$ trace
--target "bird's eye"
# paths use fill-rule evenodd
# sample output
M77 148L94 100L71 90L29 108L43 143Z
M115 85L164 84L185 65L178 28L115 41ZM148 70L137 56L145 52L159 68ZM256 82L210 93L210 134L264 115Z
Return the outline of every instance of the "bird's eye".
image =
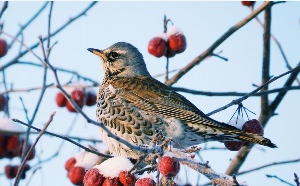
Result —
M116 52L112 52L109 54L109 58L113 59L117 59L119 56L120 55Z

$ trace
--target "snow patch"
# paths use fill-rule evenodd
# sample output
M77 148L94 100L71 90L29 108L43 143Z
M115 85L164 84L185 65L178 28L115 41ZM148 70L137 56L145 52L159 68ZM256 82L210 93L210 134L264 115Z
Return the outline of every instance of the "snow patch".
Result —
M167 136L170 137L174 137L172 138L179 137L180 137L182 133L182 126L181 121L178 120L174 118L165 118L166 123L168 123L168 125L166 127Z
M142 175L139 179L148 178L154 180L153 177L153 175L151 174L146 173Z
M10 132L21 133L25 132L26 131L24 127L20 124L16 122L14 122L9 118L0 118L0 131Z
M133 165L127 158L119 156L120 157L114 157L107 160L98 165L95 166L104 177L114 178L119 176L120 172L124 171L128 171L132 169Z
M173 26L169 28L168 27L167 35L171 36L170 35L178 34L182 34L184 33L180 30L182 29L177 28L179 27Z
M155 37L161 38L166 41L168 41L169 37L169 35L165 33L159 33L161 34L157 34Z
M86 169L89 169L96 165L98 161L99 157L96 155L92 153L84 151L82 151L80 152L73 157L76 159L76 162L74 166L80 166Z

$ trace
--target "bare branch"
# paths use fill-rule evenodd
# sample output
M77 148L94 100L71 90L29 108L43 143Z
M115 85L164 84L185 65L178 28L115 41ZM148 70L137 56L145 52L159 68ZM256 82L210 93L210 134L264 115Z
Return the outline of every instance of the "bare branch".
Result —
M29 25L40 15L47 6L49 2L47 2L49 1L45 2L42 6L28 21L22 26L21 27L17 34L16 33L15 38L18 38ZM16 40L11 40L13 41L9 44L8 49L11 48L15 41Z
M111 156L104 154L100 153L97 151L91 150L91 149L84 146L79 143L78 143L75 141L66 136L64 136L50 132L45 131L44 133L50 135L67 141L85 150L85 151L93 153L99 156L104 156L102 157L110 158ZM12 121L17 122L30 128L40 132L42 130L40 129L25 123L17 119L12 119Z
M264 165L251 169L243 171L237 173L236 175L241 175L249 173L255 171L269 167L277 165L279 165L293 163L300 162L300 158L298 158L296 159L283 161L275 162Z
M20 166L18 170L14 184L14 186L17 186L19 182L20 176L26 163L28 159L28 158L35 147L39 140L46 130L48 126L49 126L52 121L55 114L55 112L53 112L50 116L50 117L48 121L40 132L35 141L30 148L27 153Z
M229 176L225 174L214 171L208 164L208 162L204 163L201 163L194 159L193 159L186 155L187 154L182 152L178 149L174 148L172 148L172 151L175 155L176 153L176 158L180 163L181 164L185 165L198 172L202 174L212 181L213 184L218 185L236 185L236 180ZM242 186L242 184L239 185Z
M175 91L188 93L196 95L211 96L244 96L248 94L248 92L233 92L235 91L227 92L218 92L204 91L189 89L181 87L169 87ZM294 90L300 90L300 86L289 86L291 87L286 87L278 88L270 90L264 91L260 91L253 94L252 96L261 96L266 94L270 94L287 91Z
M59 33L60 32L68 26L73 22L79 18L85 15L97 2L91 2L84 10L74 17L71 18L65 23L55 31L49 35L52 37ZM18 59L27 54L29 50L25 50L19 54L13 59L7 63L0 67L0 71L18 62ZM30 47L29 46L30 51L39 46L39 42L36 43ZM48 38L46 37L41 39L43 40L44 41Z
M168 86L170 86L177 82L181 77L189 71L196 65L197 65L201 62L207 57L212 55L214 50L230 36L250 21L266 8L272 3L271 1L267 1L264 3L249 15L244 19L239 22L233 26L218 39L206 50L201 54L191 61L187 66L180 70L180 71L167 81L164 83Z
M211 112L207 114L208 116L216 113L226 109L231 106L234 105L236 105L247 99L252 96L259 91L265 86L269 84L286 75L291 73L291 74L288 81L286 82L289 82L285 84L284 87L288 87L291 86L292 81L296 78L300 70L300 62L296 67L291 70L288 71L284 73L279 75L272 78L267 82L257 88L251 92L244 96L238 99L233 100L232 102L226 105ZM288 91L282 91L285 93ZM272 102L271 106L273 104ZM278 106L277 104L276 108Z
M280 52L286 65L286 67L290 70L292 69L291 65L289 63L286 55L283 49L283 48L277 38L272 34L270 36L271 38L275 43L277 45ZM258 23L260 26L264 27L264 25L257 16L256 18L255 16L255 19ZM296 80L299 85L300 85L300 82L298 78ZM253 11L253 7L249 7L251 11ZM278 2L273 2L273 6L276 3Z

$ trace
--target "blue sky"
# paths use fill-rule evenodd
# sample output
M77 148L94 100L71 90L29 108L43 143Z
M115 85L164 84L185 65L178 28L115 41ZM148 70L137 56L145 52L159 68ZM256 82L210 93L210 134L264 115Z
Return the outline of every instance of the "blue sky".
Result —
M148 69L152 75L163 73L165 69L165 58L156 58L147 53L147 46L150 39L163 31L163 19L164 15L172 19L173 23L183 31L187 40L187 48L185 52L170 59L170 69L182 68L206 49L233 25L247 16L250 12L248 8L241 5L240 1L232 2L167 2L99 2L84 16L73 23L59 34L51 39L52 43L58 41L51 53L50 61L54 66L70 69L95 80L101 82L103 75L100 60L85 49L90 48L105 48L116 42L123 41L130 42L138 48L144 56ZM227 62L211 56L181 79L174 86L206 91L219 92L226 91L249 92L255 88L252 84L259 85L261 77L262 47L263 29L253 20L231 36L214 51L217 53L222 51L221 55L229 59ZM278 145L279 149L270 149L265 147L254 148L241 170L248 169L272 162L299 158L299 152L297 148L300 144L297 138L299 129L299 112L297 107L300 103L299 91L291 91L275 112L279 114L271 118L265 130L265 135ZM292 68L299 63L299 54L300 42L299 29L300 9L299 2L286 2L274 6L272 10L272 32L280 41ZM80 149L75 146L66 142L60 150L58 156L40 165L42 168L36 172L29 185L71 185L66 176L66 172L63 167L66 160ZM55 106L54 99L57 89L52 88L47 90L39 111L35 120L34 125L41 128L52 112L57 111L54 120L48 130L56 133L65 134L76 115ZM24 24L44 2L9 2L9 7L1 19L4 24L4 31L13 35L18 31L20 24ZM237 178L245 181L250 185L283 185L276 180L266 178L265 174L273 174L293 183L293 173L299 171L299 162L265 169ZM7 80L15 89L42 86L42 69L30 66L15 65L6 70ZM60 26L85 8L90 2L55 2L53 7L52 30L56 30ZM11 117L26 121L19 98L22 97L31 117L40 91L33 91L29 93L11 93ZM238 97L212 97L183 94L205 113L212 111L230 102ZM231 159L237 153L228 151L207 151L201 153L204 160L209 161L212 168L219 172L225 171ZM25 43L29 46L37 42L39 35L47 36L47 9L23 34ZM89 138L99 138L98 129L88 123L79 115L71 131L71 135ZM56 152L61 140L44 135L37 147L40 159L45 159ZM276 45L272 41L271 46L271 75L279 75L287 70L283 60ZM212 116L215 120L227 122L237 107L232 107ZM259 98L250 98L242 103L255 113L260 114ZM0 67L18 54L19 46L15 45L4 58L0 59ZM286 79L285 77L269 85L271 89L282 86ZM40 63L32 54L25 55L21 60ZM91 118L95 119L95 107L83 109ZM59 73L60 81L65 83L71 78L69 74ZM0 160L0 174L3 168L9 161ZM53 73L48 72L48 83L54 82ZM0 185L9 185L3 176L0 176ZM197 175L190 171L188 180L194 180ZM222 143L207 143L211 146L223 147ZM41 51L38 47L35 52L41 56ZM201 176L202 183L206 182L204 176ZM251 119L259 117L250 114ZM263 21L263 13L258 16ZM18 159L14 159L12 163L18 163ZM31 164L38 163L36 158ZM1 36L9 41L9 37ZM269 99L274 99L275 93ZM256 6L262 5L258 1ZM33 141L37 136L32 136ZM165 80L161 76L160 81ZM25 181L19 185L25 185ZM4 91L1 86L0 92ZM258 149L263 148L264 152Z

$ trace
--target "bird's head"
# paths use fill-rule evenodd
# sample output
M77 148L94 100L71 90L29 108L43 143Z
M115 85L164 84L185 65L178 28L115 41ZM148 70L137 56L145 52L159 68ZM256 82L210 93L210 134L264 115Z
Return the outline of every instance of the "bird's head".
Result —
M96 49L92 48L88 48L87 50L98 56L102 59L103 69L104 69L104 73L110 77L126 77L145 76L149 76L149 73L147 69L142 55L138 50L137 48L130 44L125 42L118 42L107 48L103 50Z

